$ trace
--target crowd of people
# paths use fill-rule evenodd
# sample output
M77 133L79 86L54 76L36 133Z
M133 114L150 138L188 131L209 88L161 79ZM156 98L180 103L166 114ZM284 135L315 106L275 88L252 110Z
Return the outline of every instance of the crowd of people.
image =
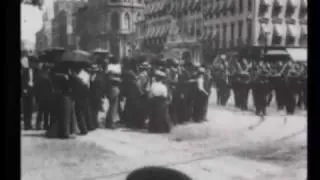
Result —
M216 83L217 97L217 101L218 105L225 106L229 98L232 90L233 91L235 103L235 107L236 107L242 110L248 110L248 101L250 89L252 92L253 100L257 115L266 115L266 111L272 100L275 94L276 105L278 110L286 110L287 114L294 114L297 106L301 108L307 109L307 66L306 62L296 62L291 60L281 59L277 59L265 60L261 59L253 60L249 60L245 58L231 59L223 55L214 62L212 70L214 79Z
M64 66L44 60L38 60L35 67L31 67L28 63L33 57L24 52L21 59L22 67L22 110L24 126L26 130L32 129L32 115L33 109L32 100L35 96L38 111L36 121L36 129L45 129L47 137L64 138L74 137L74 134L84 135L91 131L101 127L113 129L119 126L124 126L134 129L146 129L151 133L169 133L173 126L189 122L205 122L212 85L217 89L217 105L226 106L232 89L234 93L235 106L242 110L248 110L248 99L250 88L252 92L257 115L266 115L266 109L272 98L273 91L275 91L278 110L285 108L289 114L294 113L296 104L306 106L306 65L302 63L276 61L272 62L258 61L249 61L244 58L240 58L235 61L229 61L225 54L215 59L214 64L204 65L193 63L191 59L186 58L181 61L174 59L150 59L143 57L118 59L110 55L89 65L83 66ZM104 98L108 99L109 108L105 115L104 124L99 123L98 113L102 111ZM297 104L295 97L300 97Z

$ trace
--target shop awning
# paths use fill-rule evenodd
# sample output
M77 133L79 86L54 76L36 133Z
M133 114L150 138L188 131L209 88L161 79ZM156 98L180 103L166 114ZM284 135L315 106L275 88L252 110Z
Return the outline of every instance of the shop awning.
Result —
M265 24L261 24L260 27L260 35L261 35L265 36L266 34L271 33L271 29L269 25Z
M288 35L292 37L296 37L299 36L300 32L298 26L294 25L288 25L287 30L288 28Z
M305 25L301 26L301 34L303 35L307 35L308 33L308 31L307 26L303 26Z
M303 62L305 61L306 63L307 59L307 49L305 48L287 48L287 51L292 59L292 60L297 61L303 61Z
M267 56L271 56L274 55L281 56L281 55L285 56L289 56L289 54L286 50L282 50L277 49L273 50L266 50L268 51L264 54Z
M288 4L293 7L297 7L298 5L298 1L300 0L288 0Z
M275 5L281 7L285 6L286 4L285 5L286 1L282 0L274 0Z
M302 0L301 3L302 7L307 8L308 6L308 0Z
M272 0L261 0L261 4L262 4L266 6L271 6L272 4Z

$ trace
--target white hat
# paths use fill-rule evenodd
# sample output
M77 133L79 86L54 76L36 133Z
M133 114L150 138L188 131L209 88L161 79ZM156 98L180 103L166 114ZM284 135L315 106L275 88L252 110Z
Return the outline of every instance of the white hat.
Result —
M220 55L221 60L222 59L226 59L226 55L225 54L221 54L223 55Z

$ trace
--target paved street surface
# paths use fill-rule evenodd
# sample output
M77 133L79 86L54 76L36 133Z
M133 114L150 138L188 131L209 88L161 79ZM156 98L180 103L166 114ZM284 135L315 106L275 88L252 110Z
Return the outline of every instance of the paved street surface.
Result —
M110 130L100 129L72 140L62 140L44 139L43 132L30 131L22 133L22 180L29 180L113 180L124 180L127 174L136 168L148 165L158 165L170 167L184 172L196 180L207 180L211 179L228 180L301 180L306 179L306 137L307 129L306 112L299 110L295 115L286 116L284 112L277 112L273 104L269 111L269 116L262 120L251 112L241 112L233 109L233 102L231 98L227 107L222 108L215 105L215 93L211 96L208 116L209 122L198 124L189 124L178 126L169 134L151 134L124 129Z

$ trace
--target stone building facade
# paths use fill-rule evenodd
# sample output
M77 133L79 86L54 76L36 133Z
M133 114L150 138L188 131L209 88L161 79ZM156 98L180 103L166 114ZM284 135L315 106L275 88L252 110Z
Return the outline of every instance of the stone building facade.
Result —
M55 47L60 47L73 49L76 48L77 44L75 33L75 25L74 21L75 21L73 14L80 8L84 6L86 4L85 1L62 1L62 0L54 3L54 17L51 22L52 22L52 46Z
M136 22L143 17L144 1L142 0L88 0L87 7L75 14L76 19L77 33L77 39L79 40L79 44L80 48L84 49L89 51L98 48L106 49L110 51L114 56L121 58L129 56L136 45L135 44L134 32L136 31Z
M145 47L150 49L155 52L168 51L174 51L181 52L181 59L183 55L185 57L182 59L190 58L194 61L200 62L202 58L201 53L201 49L200 36L201 36L203 20L202 15L202 5L200 0L146 0L145 17L146 31L143 43Z

